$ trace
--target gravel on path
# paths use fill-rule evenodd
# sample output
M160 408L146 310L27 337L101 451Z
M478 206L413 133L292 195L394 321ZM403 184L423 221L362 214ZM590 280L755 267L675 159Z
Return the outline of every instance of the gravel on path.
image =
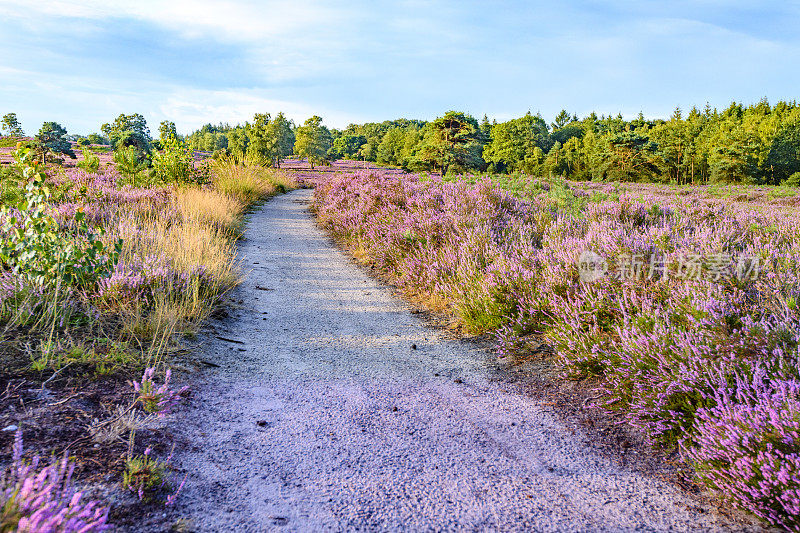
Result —
M198 531L483 530L524 531L729 531L736 528L712 509L670 485L626 469L591 451L580 434L562 424L550 407L524 395L497 376L494 357L471 342L448 339L444 332L429 328L390 289L367 276L340 252L315 224L308 208L312 191L300 190L272 199L252 215L239 250L249 274L232 298L243 303L206 336L201 359L220 366L203 372L193 385L194 399L178 418L178 440L190 444L176 454L176 465L190 474L176 510Z

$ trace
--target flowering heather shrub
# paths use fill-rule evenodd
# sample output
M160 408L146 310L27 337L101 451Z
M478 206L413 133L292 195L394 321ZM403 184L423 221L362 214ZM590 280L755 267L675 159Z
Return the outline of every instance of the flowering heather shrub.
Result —
M798 401L796 388L781 385L799 379L800 213L725 201L705 194L667 195L653 189L581 191L566 183L514 185L511 194L487 178L469 177L460 181L371 170L353 173L331 172L317 175L314 206L320 222L360 258L413 294L447 303L473 332L494 332L501 356L526 353L529 336L536 334L555 347L566 375L601 376L605 395L598 405L621 412L630 424L643 429L655 443L681 444L711 488L731 494L739 505L785 527L797 527L796 512L790 503L795 472L792 461L800 449L790 418L765 417L769 408L780 409ZM611 273L592 281L582 281L577 260L587 250L607 259ZM734 424L741 444L728 447L732 457L716 460L724 448L711 445ZM761 374L759 385L727 393L725 386ZM639 257L640 265L625 265L625 257ZM753 472L764 467L764 479L756 483ZM779 457L787 463L784 470L773 466ZM779 398L765 390L783 391ZM749 269L758 264L757 276Z
M135 188L128 185L118 186L122 178L116 171L109 170L99 173L89 173L79 169L72 168L51 179L54 185L67 189L65 196L58 203L54 216L60 223L69 224L75 212L81 210L85 215L86 220L94 225L106 225L122 213L140 212L145 213L165 208L171 200L172 190L165 187Z
M66 454L62 459L54 459L50 465L39 470L40 459L37 455L29 464L22 460L22 431L18 428L15 440L12 463L7 474L2 478L2 516L0 520L0 530L5 531L14 531L36 533L56 532L75 533L107 531L110 527L107 523L108 509L102 506L96 501L81 502L83 494L74 490L71 480L74 465L68 461Z
M723 381L714 394L714 406L699 410L696 432L686 447L686 456L694 465L700 478L736 505L788 530L800 531L800 382L794 379L786 381L769 378L763 368L759 368L750 379L737 376L733 385Z
M140 382L133 382L134 391L137 393L137 403L141 403L144 410L149 413L156 413L161 417L167 415L172 407L174 407L181 399L184 394L188 391L188 387L184 387L177 391L169 389L169 384L171 377L171 371L168 367L166 371L164 382L161 386L157 386L155 382L155 367L148 367L145 371Z
M125 262L117 263L110 276L100 281L96 295L99 304L115 307L125 302L141 301L147 303L152 304L159 295L176 294L184 293L196 286L201 287L212 284L203 266L197 266L188 271L176 269L166 258L155 256L150 256L143 259L134 257Z

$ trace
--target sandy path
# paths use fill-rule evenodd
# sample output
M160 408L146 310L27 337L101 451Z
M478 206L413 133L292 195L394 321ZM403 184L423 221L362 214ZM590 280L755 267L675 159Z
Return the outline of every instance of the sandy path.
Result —
M306 208L312 191L302 190L275 198L253 215L240 251L252 272L234 297L245 302L209 336L203 358L221 366L205 373L194 386L195 398L177 422L181 439L195 444L177 456L176 463L191 474L177 509L200 531L331 530L524 530L529 531L730 530L732 526L667 484L630 472L591 452L546 406L522 396L493 373L492 356L465 342L449 340L425 325L386 289L353 266L315 226Z

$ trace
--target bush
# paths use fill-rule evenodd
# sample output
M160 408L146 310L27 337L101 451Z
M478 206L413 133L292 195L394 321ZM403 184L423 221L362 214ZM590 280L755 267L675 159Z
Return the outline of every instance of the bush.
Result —
M77 166L82 169L88 173L96 173L99 171L100 163L100 158L96 155L87 151L84 151L84 160L78 163Z
M786 179L783 184L796 187L800 187L800 172L795 172Z
M31 159L34 151L24 150L18 157L24 168L23 175L32 180L26 185L24 198L14 210L5 205L0 208L0 231L5 237L0 243L0 265L27 284L43 288L59 287L85 289L94 288L101 279L110 276L121 249L121 242L116 242L112 250L101 242L102 232L90 228L82 211L77 211L74 215L71 232L66 232L50 212L50 190L44 183L45 176L41 170Z
M117 165L118 170L125 176L133 178L135 180L137 175L148 167L148 163L146 157L141 154L137 149L132 146L117 149L114 154L114 160Z
M738 378L733 386L723 387L716 395L716 407L699 410L695 445L688 445L687 456L694 464L699 477L714 490L737 506L758 515L774 525L793 531L800 531L800 400L800 381L769 380L762 369L751 379Z
M108 509L103 507L96 501L81 502L82 493L75 491L70 480L74 466L68 461L66 453L62 459L56 459L48 466L39 470L40 457L35 456L29 465L22 461L22 430L17 430L13 452L13 458L9 473L2 479L0 515L0 531L56 532L72 533L83 532L87 533L104 531L110 528L107 522Z
M168 461L163 461L151 456L151 449L147 448L143 455L129 457L126 462L126 469L123 475L123 486L129 489L137 494L140 500L150 501L158 492L165 488L169 487L169 478L167 470L168 466Z
M208 172L195 168L191 149L175 137L171 137L164 142L164 151L154 153L152 160L154 177L161 182L172 183L190 183L201 184L207 182L209 177Z

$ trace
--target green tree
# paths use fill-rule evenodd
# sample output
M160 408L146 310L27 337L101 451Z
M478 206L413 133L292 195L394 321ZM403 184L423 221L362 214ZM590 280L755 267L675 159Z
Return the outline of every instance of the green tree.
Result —
M782 183L795 173L800 172L800 121L794 121L783 126L779 133L775 138L770 148L766 161L766 166L765 170L769 175L769 182L776 185Z
M176 136L169 136L164 142L163 151L155 152L152 157L153 177L162 182L171 183L204 183L206 175L195 169L192 151L184 141Z
M715 182L722 183L734 183L738 182L751 183L758 183L759 179L758 172L758 154L759 145L758 140L754 133L740 126L723 133L716 139L716 145L709 159L710 171L710 179Z
M482 140L484 144L490 142L491 138L492 124L489 120L487 115L485 113L480 124L480 128L482 136Z
M169 141L174 138L176 139L179 138L176 127L175 123L171 121L165 120L160 123L159 128L159 138L163 146L166 146Z
M107 123L102 125L101 130L109 139L112 145L115 150L125 147L131 146L137 150L140 160L144 160L146 155L151 152L151 140L150 132L145 119L141 114L134 114L130 115L120 114L113 123Z
M652 181L659 173L657 151L657 145L646 137L633 132L625 132L612 135L606 140L605 151L600 154L600 170L606 179L614 181Z
M522 170L526 165L530 167L532 159L538 159L538 155L534 155L534 151L537 147L543 152L549 148L547 125L541 117L535 116L528 112L525 116L492 126L490 143L484 148L483 157L490 164L493 171L500 172L509 172Z
M34 139L34 144L37 155L41 160L42 164L46 164L48 153L63 154L75 160L76 156L71 147L71 143L66 139L67 131L64 127L55 122L45 122Z
M400 163L403 168L410 171L421 170L414 166L417 159L418 152L422 144L423 136L421 128L415 126L411 126L405 130L404 142L403 147L401 152Z
M367 144L367 138L363 135L344 133L333 142L332 148L335 153L335 156L340 159L352 159L358 157L359 151L363 145Z
M295 142L295 136L293 128L293 123L285 117L286 116L280 111L273 120L267 125L268 134L274 141L273 164L278 169L282 161L293 153Z
M665 181L673 181L677 183L685 183L687 174L687 153L692 142L688 135L687 123L682 119L682 110L676 107L669 121L655 127L649 136L658 146L658 154L661 160L662 174Z
M327 161L327 154L332 144L331 135L328 129L322 125L322 118L318 116L312 116L301 126L296 129L295 152L301 157L307 158L312 169L314 168L314 164L319 164Z
M577 137L571 137L563 146L563 159L566 170L566 176L579 179L586 179L588 175L587 169L588 165L586 156L581 138Z
M564 109L562 109L555 118L551 126L553 130L561 129L572 122L577 122L577 116L571 115Z
M559 142L555 142L545 158L543 170L550 176L561 176L568 173L568 166L566 158L562 150L562 146Z
M399 166L402 160L402 153L405 142L405 129L398 127L393 127L384 135L377 149L377 162L383 164Z
M18 119L16 113L8 113L2 117L2 121L0 121L0 126L2 127L2 131L6 132L6 135L13 137L24 137L24 132Z
M231 156L238 161L242 161L246 155L249 141L246 130L246 127L239 127L228 132L227 136L228 140L228 146L227 148Z
M249 141L247 148L247 156L265 164L271 164L276 155L277 147L277 140L270 130L269 126L271 117L269 113L255 113L252 123L247 123L245 128Z
M117 168L123 175L132 179L131 185L136 186L139 173L143 171L147 168L149 161L141 159L139 151L134 146L125 146L114 151L114 160Z
M474 117L460 112L450 111L428 124L417 156L417 160L434 171L439 170L444 175L451 170L461 172L484 169L485 163L481 156L483 149L482 136L478 123Z
M91 144L97 145L101 145L110 144L110 140L96 133L92 133L87 136L87 138Z
M581 138L584 134L583 128L579 125L573 122L559 129L555 130L550 134L549 139L553 144L560 143L563 147L571 138Z

